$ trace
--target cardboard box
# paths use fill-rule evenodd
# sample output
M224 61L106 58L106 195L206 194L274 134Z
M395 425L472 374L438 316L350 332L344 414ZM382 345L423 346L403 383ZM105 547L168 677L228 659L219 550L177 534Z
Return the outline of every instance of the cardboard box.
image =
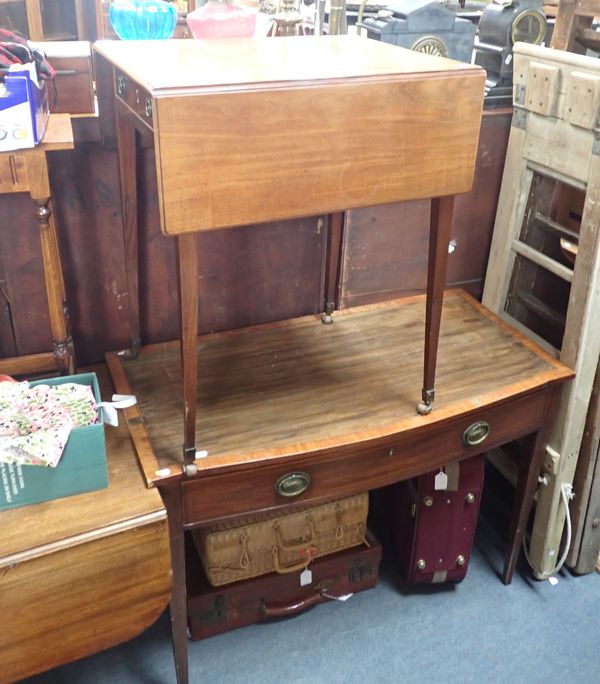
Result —
M5 151L33 147L40 142L44 134L49 115L48 98L46 83L38 80L35 69L35 64L13 65L9 72L5 74L4 83L0 85L0 151Z
M104 424L100 422L95 424L73 429L70 435L60 461L55 468L39 466L22 466L0 463L0 510L26 505L105 488L108 484ZM49 379L32 382L31 386L42 384L55 385L67 383L77 383L91 386L97 402L101 401L97 378L94 373L84 373L76 375ZM102 422L102 408L98 411Z

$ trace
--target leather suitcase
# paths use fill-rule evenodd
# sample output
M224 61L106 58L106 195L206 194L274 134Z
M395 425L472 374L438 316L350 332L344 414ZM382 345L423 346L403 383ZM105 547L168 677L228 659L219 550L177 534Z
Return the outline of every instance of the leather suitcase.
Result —
M458 463L450 464L443 469L443 476L438 470L388 488L386 499L387 520L393 534L400 574L404 580L414 583L460 582L466 575L476 528L484 476L484 456L477 456ZM436 477L440 486L446 485L444 489L436 488Z
M301 586L302 571L281 575L274 573L240 581L219 587L214 587L209 584L194 545L189 539L186 548L187 597L188 624L191 639L196 640L269 619L291 616L317 604L373 587L378 583L381 546L372 533L367 533L368 546L364 544L318 558L310 565L311 581Z

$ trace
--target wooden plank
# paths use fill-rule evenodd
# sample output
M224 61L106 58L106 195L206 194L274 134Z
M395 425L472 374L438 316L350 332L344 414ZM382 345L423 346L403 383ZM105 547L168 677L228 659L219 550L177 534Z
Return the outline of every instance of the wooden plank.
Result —
M201 471L314 450L342 443L350 444L417 427L425 420L439 422L475 406L483 406L519 391L523 392L566 375L562 365L464 295L446 292L442 323L436 408L427 419L414 414L414 401L420 394L422 367L421 361L424 296L338 312L333 326L323 326L315 316L199 338L199 359L197 444L209 454L195 463ZM162 467L172 468L180 462L182 424L178 343L157 345L143 349L137 359L121 359L131 390L137 395L156 461L144 468L150 476Z
M515 49L515 92L532 111L528 112L521 135L525 138L519 149L521 169L526 166L540 174L564 181L576 188L586 187L586 196L579 236L580 247L573 272L560 359L576 371L575 383L561 388L556 419L548 437L549 452L544 466L549 484L540 489L533 528L530 557L536 576L542 579L553 572L558 558L565 517L561 499L561 489L572 482L584 428L585 418L600 351L600 339L597 334L597 319L600 308L600 238L597 224L600 217L600 161L594 150L594 137L591 131L579 125L571 125L573 118L572 107L575 89L597 77L599 68L597 60L528 45ZM530 85L530 69L542 73L538 67L545 62L561 72L555 79L558 84L558 97L552 110L556 116L539 116L519 88ZM544 255L536 254L527 246L515 241L515 232L522 223L522 214L515 213L512 221L499 226L499 233L493 237L502 246L505 240L510 241L512 250L517 251L558 275L571 276L569 271ZM494 278L489 285L502 282L502 272L509 278L513 267L509 248L504 247L488 269ZM500 296L486 299L495 311L503 310L505 297L501 291ZM591 81L586 87L589 97L595 96ZM516 193L520 190L513 185L511 189ZM583 118L577 124L587 123Z
M600 471L598 467L598 458L600 446L600 371L597 371L595 378L576 470L573 482L573 486L576 496L571 505L573 537L567 561L568 566L580 574L592 572L595 568L597 558L600 551L600 526L595 521L599 516L598 508L600 480Z
M525 130L512 126L510 134L491 246L482 299L483 304L495 312L502 312L507 297L510 279L514 264L513 241L519 235L533 177L533 173L523 161L526 138Z
M554 260L517 239L512 240L512 247L515 252L525 257L531 261L553 273L567 282L572 282L573 276L573 270Z
M576 261L560 360L575 369L577 381L562 389L554 427L549 437L549 444L560 456L556 469L552 468L550 485L540 490L532 534L530 557L537 568L537 574L543 576L551 570L555 563L564 525L564 511L560 503L560 489L563 484L571 484L574 476L594 379L600 355L600 337L597 333L597 323L600 304L600 156L594 155L590 164L588 184L581 225L578 257Z

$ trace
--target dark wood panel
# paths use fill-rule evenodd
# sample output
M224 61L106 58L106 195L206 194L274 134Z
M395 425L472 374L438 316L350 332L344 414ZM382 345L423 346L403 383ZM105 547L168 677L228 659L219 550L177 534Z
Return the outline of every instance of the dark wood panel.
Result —
M3 356L13 355L18 349L18 354L30 354L50 350L52 346L48 310L44 280L39 226L34 213L35 208L28 194L19 193L0 196L0 257L2 264L2 285L3 315L0 323L3 329L0 338L4 341L2 349Z
M124 266L120 197L117 183L118 177L115 153L94 144L81 144L75 151L56 153L49 157L54 207L62 257L67 299L70 307L75 347L79 364L97 360L107 348L118 349L128 345L129 325L127 315L127 291Z
M425 290L426 283L430 201L415 201L347 211L341 291L341 308L402 296ZM481 294L487 263L512 113L506 110L484 111L477 158L474 186L472 192L456 197L451 239L456 243L454 249L449 255L446 282L449 286L462 286L477 298Z

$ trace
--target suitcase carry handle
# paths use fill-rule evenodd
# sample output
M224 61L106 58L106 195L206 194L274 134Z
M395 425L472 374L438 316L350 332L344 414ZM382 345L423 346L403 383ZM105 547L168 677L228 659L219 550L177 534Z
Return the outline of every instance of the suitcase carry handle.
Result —
M279 574L285 574L303 570L307 568L309 564L316 556L316 547L312 546L302 545L296 549L305 551L305 557L295 564L287 566L281 566L279 562L279 550L276 545L272 547L273 560L274 570Z
M284 617L294 615L322 601L322 593L319 589L318 591L304 599L294 601L288 604L278 605L271 605L267 604L263 601L261 609L264 616L273 618L278 617Z
M291 543L284 540L281 535L281 531L278 523L277 522L273 525L273 529L278 547L286 551L292 551L301 550L311 546L316 546L316 532L312 518L310 515L305 518L309 529L309 536L306 540L296 543Z

